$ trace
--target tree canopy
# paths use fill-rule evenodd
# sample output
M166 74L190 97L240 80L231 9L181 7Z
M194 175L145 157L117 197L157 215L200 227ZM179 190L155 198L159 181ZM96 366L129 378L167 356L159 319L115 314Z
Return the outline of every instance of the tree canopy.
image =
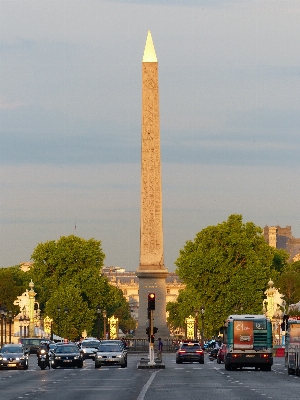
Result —
M101 242L94 239L87 240L71 235L60 239L38 244L31 257L33 261L33 266L28 273L35 285L35 289L42 311L54 320L54 329L61 335L67 335L72 338L78 337L84 329L90 334L96 331L95 325L97 316L96 310L99 305L102 310L106 309L108 318L117 312L124 318L120 321L120 325L130 318L129 306L120 289L110 285L106 277L100 274L105 256L101 247ZM103 322L101 318L102 327Z
M215 226L209 226L198 233L193 241L189 240L180 251L180 255L176 262L177 272L186 285L186 289L181 291L175 304L168 304L167 308L169 312L169 322L173 327L184 326L184 318L190 315L194 315L194 310L202 305L205 307L205 327L206 335L211 335L216 333L226 317L233 313L252 313L257 314L262 312L262 301L268 280L273 275L285 265L285 254L269 246L265 241L262 234L262 229L251 222L243 223L241 215L234 214L229 216L227 220Z
M0 305L5 306L8 311L11 310L15 315L19 310L19 308L13 304L17 297L25 291L28 286L29 281L27 282L28 278L25 272L20 270L19 266L11 266L13 267L0 268Z

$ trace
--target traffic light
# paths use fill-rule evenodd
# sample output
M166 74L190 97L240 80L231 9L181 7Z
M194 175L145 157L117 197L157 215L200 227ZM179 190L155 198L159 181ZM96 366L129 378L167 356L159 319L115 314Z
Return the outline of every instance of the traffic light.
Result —
M151 335L150 338L150 342L153 343L154 343L154 338L155 340L154 335Z
M149 335L150 335L150 327L147 327L146 330L146 334Z
M148 311L155 310L155 293L149 293L148 296Z
M158 328L157 327L153 327L153 334L156 334L158 332Z

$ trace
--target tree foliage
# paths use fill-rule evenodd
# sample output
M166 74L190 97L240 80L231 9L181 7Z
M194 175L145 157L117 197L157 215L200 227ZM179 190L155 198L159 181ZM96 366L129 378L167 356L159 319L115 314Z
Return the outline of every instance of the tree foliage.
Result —
M295 262L285 266L281 274L277 278L275 284L279 289L280 293L284 294L284 298L288 306L296 303L300 301L300 261Z
M23 293L28 287L29 282L26 273L20 270L19 266L11 266L13 267L1 268L0 271L0 304L6 307L7 310L11 310L13 312L13 316L19 312L19 308L13 304L17 297Z
M233 313L252 313L257 314L262 312L262 301L268 280L272 275L277 274L276 270L280 270L284 261L283 253L271 248L265 241L262 234L262 229L251 222L243 223L241 214L228 216L228 220L215 226L209 226L198 233L193 241L187 241L176 262L177 272L186 285L186 289L180 292L175 306L168 304L169 316L169 323L173 326L184 326L184 318L194 313L195 308L199 309L202 304L205 308L205 329L206 335L215 334L227 316ZM274 265L275 254L277 258Z
M120 309L126 309L127 303L121 291L117 288L110 285L106 277L100 274L105 256L101 247L101 242L93 239L87 240L71 235L60 239L38 244L31 257L34 263L28 274L35 284L35 289L42 311L54 320L54 329L62 335L68 334L71 338L80 336L82 331L86 330L89 334L96 331L96 310L99 305L102 310L106 309L108 318ZM123 313L124 320L130 318L130 314ZM101 324L103 328L103 321L101 317Z

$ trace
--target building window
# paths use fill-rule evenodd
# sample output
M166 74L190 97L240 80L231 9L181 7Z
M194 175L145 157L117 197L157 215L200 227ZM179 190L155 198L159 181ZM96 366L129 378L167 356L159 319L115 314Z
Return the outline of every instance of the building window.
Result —
M170 289L167 289L167 294L170 294Z
M127 295L127 289L124 289L123 291L124 295Z

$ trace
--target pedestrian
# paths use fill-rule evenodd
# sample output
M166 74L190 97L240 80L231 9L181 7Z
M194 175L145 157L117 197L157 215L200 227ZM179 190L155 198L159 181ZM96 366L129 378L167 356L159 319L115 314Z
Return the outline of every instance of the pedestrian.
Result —
M158 338L158 347L157 356L159 360L162 360L162 355L163 345L163 341L162 343L161 338Z

